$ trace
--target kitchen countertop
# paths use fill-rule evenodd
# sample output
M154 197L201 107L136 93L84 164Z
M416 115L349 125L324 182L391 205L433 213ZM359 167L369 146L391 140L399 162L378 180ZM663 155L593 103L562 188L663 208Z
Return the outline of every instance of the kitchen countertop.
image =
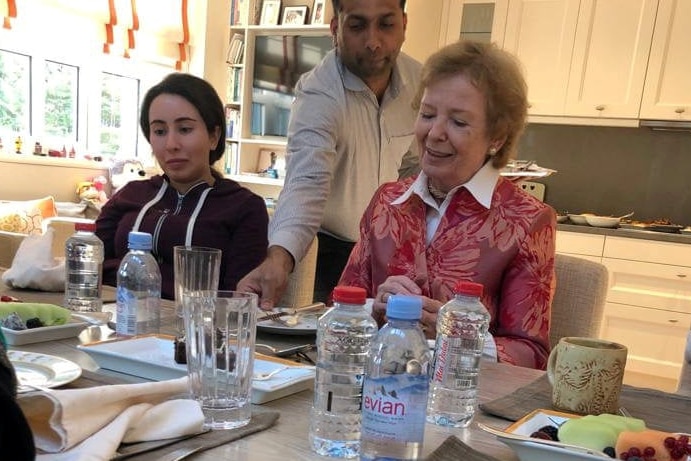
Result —
M667 242L691 244L691 235L653 231L616 228L607 228L595 227L587 225L563 224L557 224L557 230L562 231L601 235L621 237Z

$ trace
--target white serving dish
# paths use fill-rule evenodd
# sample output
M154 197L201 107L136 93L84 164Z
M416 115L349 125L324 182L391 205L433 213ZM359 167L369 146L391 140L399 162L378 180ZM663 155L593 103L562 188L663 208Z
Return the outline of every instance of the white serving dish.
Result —
M611 228L615 228L619 226L620 222L620 218L616 217L611 217L591 215L585 215L585 218L588 224L595 227Z
M499 430L492 428L480 427L496 435L499 440L513 449L521 461L601 461L609 458L606 454L585 448L568 446L557 442L550 442L537 439L523 440L514 436L523 436L528 437L534 432L546 425L558 425L571 418L580 416L549 410L541 410L532 412L503 430Z
M568 214L568 217L571 222L575 224L583 225L587 225L586 215L578 214Z
M187 366L174 362L174 337L162 335L147 335L137 337L120 339L78 346L82 350L87 353L103 368L156 381L178 378L187 375ZM269 381L253 381L252 403L260 404L308 389L313 389L315 373L314 368L295 363L291 368L278 374ZM266 373L293 362L262 356L254 359L254 373Z
M63 325L49 326L23 330L14 330L2 327L2 331L7 341L8 345L17 346L41 342L70 338L78 335L88 324L82 321L73 320Z

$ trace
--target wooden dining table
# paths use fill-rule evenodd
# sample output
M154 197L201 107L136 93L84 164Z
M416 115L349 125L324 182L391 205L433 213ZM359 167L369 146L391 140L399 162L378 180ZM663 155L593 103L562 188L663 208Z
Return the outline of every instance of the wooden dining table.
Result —
M264 461L323 460L330 459L311 452L308 440L309 416L313 393L310 389L266 403L261 406L280 412L280 417L275 425L268 429L193 455L190 459L207 461L222 459L238 461L260 460ZM515 453L495 437L479 429L475 423L479 422L500 428L508 426L511 422L478 411L473 424L466 429L450 429L427 424L423 447L423 457L429 455L452 434L473 448L503 461L519 460ZM120 378L125 382L141 382L145 379L101 368L88 354L76 347L81 344L112 338L112 331L104 326L92 326L87 328L76 337L11 347L18 350L55 355L75 362L85 370ZM479 381L479 402L486 402L510 393L542 376L544 371L483 361ZM16 295L26 301L55 302L59 304L61 294L8 290L0 285L0 292ZM174 323L174 304L170 301L162 303L162 315L164 328L170 328ZM678 393L691 396L691 370L686 367L686 374ZM104 291L104 298L114 294L108 286Z

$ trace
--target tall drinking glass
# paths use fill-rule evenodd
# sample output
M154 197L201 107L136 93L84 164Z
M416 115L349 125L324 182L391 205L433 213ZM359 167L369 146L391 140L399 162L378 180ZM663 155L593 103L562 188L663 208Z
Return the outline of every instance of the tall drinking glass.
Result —
M251 399L255 341L256 313L258 309L258 298L256 294L231 291L188 291L183 294L183 307L186 341L187 364L191 394L201 405L205 418L205 427L213 429L231 429L248 424L251 418Z
M174 280L178 335L182 334L184 330L182 315L182 299L184 291L217 290L219 284L221 259L222 253L220 249L197 246L174 246Z

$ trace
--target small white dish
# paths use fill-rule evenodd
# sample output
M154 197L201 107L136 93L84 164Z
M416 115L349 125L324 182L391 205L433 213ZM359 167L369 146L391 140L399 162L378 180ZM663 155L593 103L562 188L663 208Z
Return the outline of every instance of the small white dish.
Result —
M521 461L601 461L605 459L611 459L605 454L587 448L574 446L538 439L523 439L542 427L548 425L559 425L569 419L580 416L549 410L536 410L503 430L479 424L480 428L497 436L499 440L513 449Z
M15 370L20 387L21 392L23 386L30 388L34 387L49 388L54 388L72 382L81 376L82 370L80 366L73 362L62 358L44 354L14 350L8 350L8 357Z
M175 363L174 356L174 337L162 335L147 335L135 337L119 339L97 343L76 346L87 353L103 368L156 381L178 378L187 375L187 365ZM252 403L260 404L314 387L315 368L296 363L287 370L282 372L270 380L253 382ZM291 363L281 359L273 361L254 358L254 373L264 374Z
M570 221L574 224L583 225L587 225L586 215L578 214L568 214L568 217Z
M23 330L15 330L2 327L2 331L7 341L8 345L16 346L49 341L69 338L78 336L81 331L88 326L88 323L78 320L73 320L63 325L49 326Z
M615 228L619 226L620 222L620 218L616 217L612 217L591 215L585 215L586 220L588 224L594 227Z

